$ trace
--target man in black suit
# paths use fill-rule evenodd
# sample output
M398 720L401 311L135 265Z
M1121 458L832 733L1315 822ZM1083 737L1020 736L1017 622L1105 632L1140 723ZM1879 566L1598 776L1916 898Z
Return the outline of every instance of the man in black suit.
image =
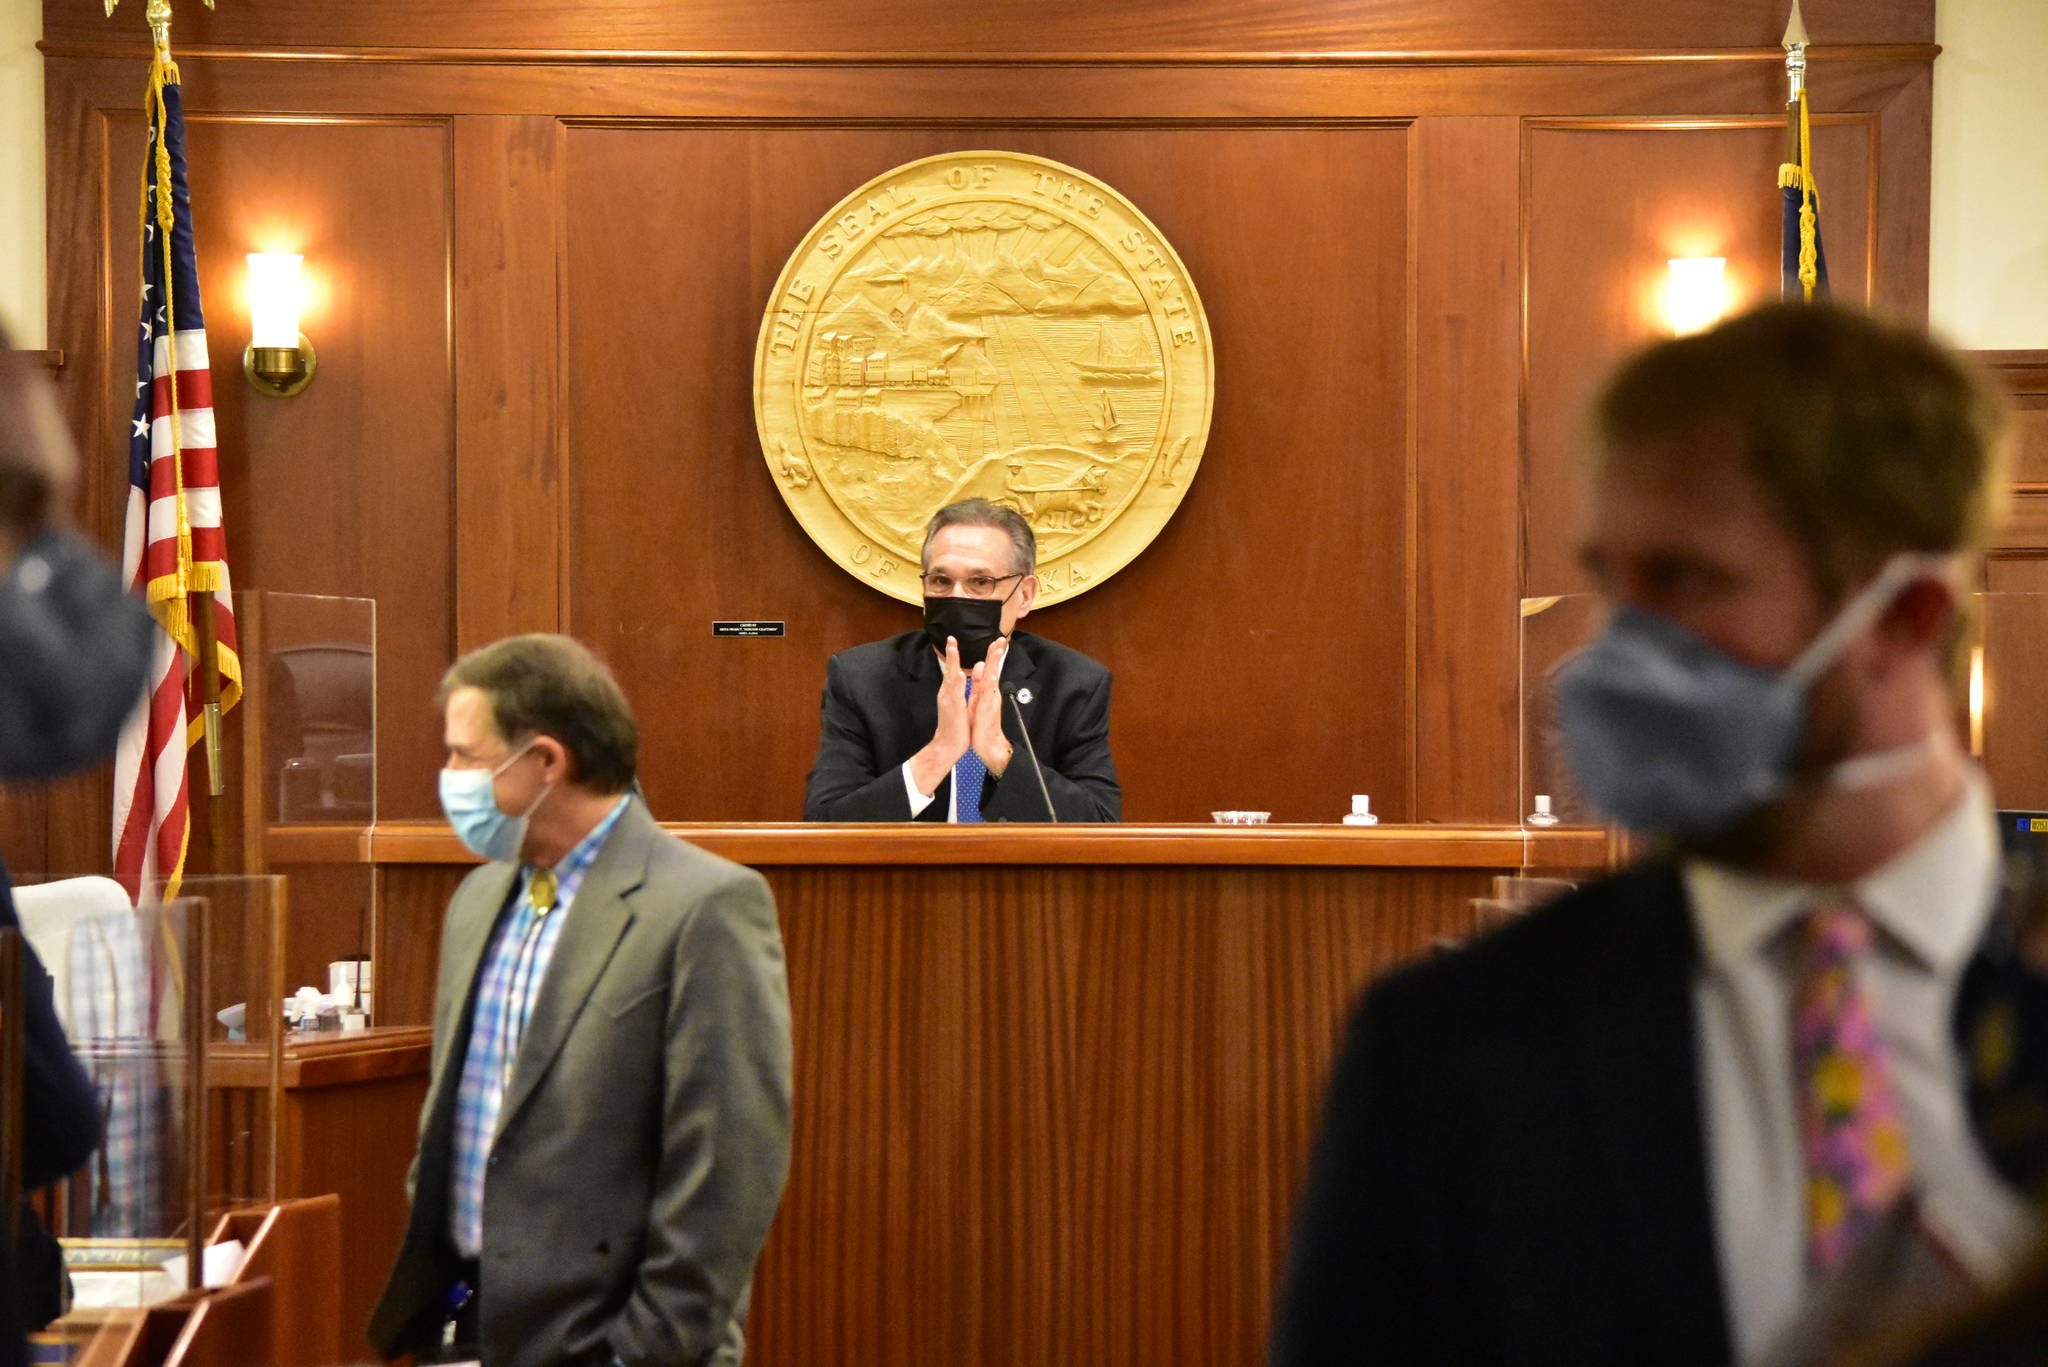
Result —
M927 527L922 555L926 627L839 653L828 662L819 746L807 785L805 819L824 821L1117 821L1121 815L1121 794L1109 748L1110 672L1080 653L1015 629L1036 599L1035 536L1022 516L985 500L971 499L939 510ZM1021 713L1043 770L1043 791L1026 750Z
M1274 1364L1535 1362L1700 1364L1780 1362L1812 1345L1816 1316L1885 1242L1981 1281L1996 1278L2029 1237L2030 1216L1970 1134L1951 1014L1963 974L1999 937L1997 845L1987 785L1956 739L1952 671L1959 601L2001 489L1998 403L1954 358L1917 333L1823 306L1775 306L1636 356L1609 383L1595 409L1583 565L1616 610L1605 632L1555 678L1566 750L1585 798L1626 826L1669 839L1660 852L1469 947L1401 971L1368 991L1339 1054L1274 1330Z

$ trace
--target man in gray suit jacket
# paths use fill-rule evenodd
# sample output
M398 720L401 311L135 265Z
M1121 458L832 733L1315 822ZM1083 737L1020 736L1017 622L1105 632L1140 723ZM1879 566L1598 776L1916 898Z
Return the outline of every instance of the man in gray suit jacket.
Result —
M441 776L442 805L465 844L487 860L455 893L443 928L431 1079L422 1115L409 1228L369 1330L378 1351L480 1359L491 1367L738 1363L751 1273L780 1197L788 1162L791 1073L789 1010L779 931L771 895L759 875L667 836L633 794L636 726L611 674L585 648L561 636L519 636L460 659L442 683L448 763Z

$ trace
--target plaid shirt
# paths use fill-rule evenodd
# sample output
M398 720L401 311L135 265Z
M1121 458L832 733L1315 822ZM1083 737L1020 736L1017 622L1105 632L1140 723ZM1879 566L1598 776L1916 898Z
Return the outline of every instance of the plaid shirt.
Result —
M449 1231L458 1254L475 1259L481 1250L485 1175L488 1158L498 1131L502 1103L516 1063L520 1042L577 888L632 798L620 802L553 868L559 882L553 912L541 914L529 895L536 868L523 866L510 915L503 916L483 959L473 1021L456 1098Z

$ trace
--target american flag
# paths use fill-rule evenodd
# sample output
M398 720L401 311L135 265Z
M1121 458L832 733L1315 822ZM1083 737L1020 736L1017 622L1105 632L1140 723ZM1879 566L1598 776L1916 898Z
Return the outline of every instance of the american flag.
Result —
M188 751L202 737L202 675L193 606L213 594L223 711L239 698L241 676L225 552L210 375L187 189L180 90L175 66L161 50L152 66L149 95L149 150L143 177L140 322L124 548L124 572L160 624L148 694L124 730L116 755L113 822L115 876L134 898L161 885L164 898L175 897L184 867L189 830Z

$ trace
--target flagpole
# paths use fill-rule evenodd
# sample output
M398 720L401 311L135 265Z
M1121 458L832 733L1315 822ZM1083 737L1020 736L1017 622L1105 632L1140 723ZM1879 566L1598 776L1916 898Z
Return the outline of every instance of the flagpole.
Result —
M1809 40L1803 21L1798 0L1794 1L1782 43L1786 56L1785 63L1788 81L1788 96L1786 105L1787 127L1787 163L1802 165L1799 110L1801 98L1804 92L1807 62L1806 49Z
M188 598L195 635L196 661L200 674L203 734L208 776L209 816L209 871L217 875L226 872L224 828L218 802L226 793L221 730L221 674L213 592L196 592ZM169 35L173 15L170 0L148 0L144 11L158 61L170 61ZM106 15L111 16L119 0L105 0ZM211 9L215 0L204 0Z

